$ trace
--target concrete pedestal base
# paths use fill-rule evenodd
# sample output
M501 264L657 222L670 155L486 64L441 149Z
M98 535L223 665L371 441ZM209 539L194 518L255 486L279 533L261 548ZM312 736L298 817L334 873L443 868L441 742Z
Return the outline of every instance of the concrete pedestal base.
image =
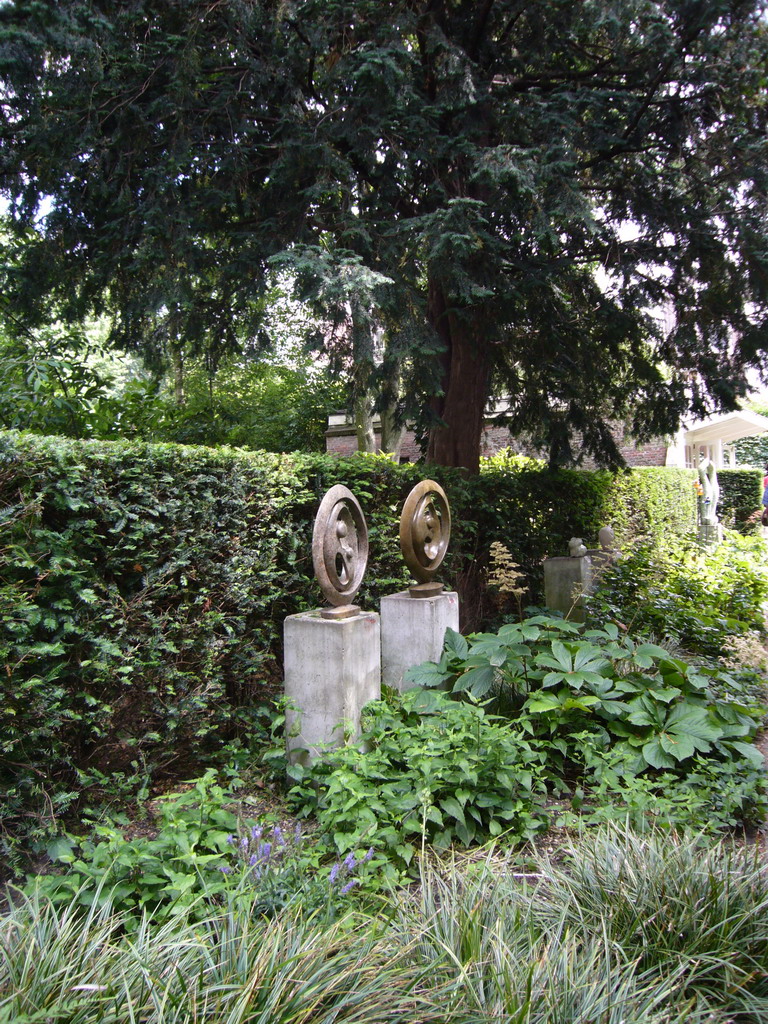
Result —
M365 611L344 619L324 619L319 609L287 617L284 623L284 650L285 696L300 710L286 712L287 747L290 760L307 764L319 755L323 747L342 745L346 734L359 735L361 709L368 702L381 697L380 638L380 620L377 614Z
M591 561L587 555L578 557L558 557L546 559L544 563L545 603L549 609L563 613L570 621L584 622L585 612L583 606L583 597L591 591L593 573Z
M426 661L438 662L442 655L445 633L448 627L458 631L459 625L459 602L457 592L442 592L433 597L412 598L407 591L384 597L381 602L381 637L382 683L399 690L408 689L408 684L403 685L403 676L407 669Z
M713 524L708 524L700 523L698 527L698 542L705 546L714 546L723 542L723 529L721 523L718 522Z

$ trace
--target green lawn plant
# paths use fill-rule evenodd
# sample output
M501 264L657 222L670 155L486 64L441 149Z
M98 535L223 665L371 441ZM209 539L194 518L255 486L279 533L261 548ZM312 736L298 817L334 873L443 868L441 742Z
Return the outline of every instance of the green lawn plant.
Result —
M701 837L652 832L642 835L610 825L574 838L559 848L556 860L529 851L522 861L491 847L478 858L430 856L419 860L418 884L392 891L385 905L363 913L352 908L335 920L293 906L270 918L257 912L257 892L206 896L161 919L147 906L137 922L108 895L103 901L53 903L41 889L11 893L9 906L0 916L0 1021L4 1024L181 1024L488 1024L506 1020L518 1024L762 1024L768 1014L768 874L756 848L706 844Z

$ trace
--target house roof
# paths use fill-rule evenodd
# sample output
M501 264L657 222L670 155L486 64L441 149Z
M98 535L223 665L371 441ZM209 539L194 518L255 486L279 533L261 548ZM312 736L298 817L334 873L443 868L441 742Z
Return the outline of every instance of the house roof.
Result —
M718 440L728 443L738 440L742 438L768 432L768 417L746 410L740 410L735 412L712 417L704 421L700 421L685 431L685 444L710 444Z

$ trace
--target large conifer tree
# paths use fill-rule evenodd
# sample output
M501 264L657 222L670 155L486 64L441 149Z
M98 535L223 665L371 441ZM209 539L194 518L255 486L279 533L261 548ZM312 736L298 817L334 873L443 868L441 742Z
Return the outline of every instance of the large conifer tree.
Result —
M303 293L350 322L357 353L374 326L388 336L382 382L397 364L406 389L404 408L430 427L428 455L438 462L476 469L484 410L490 396L508 394L511 428L532 431L549 445L553 461L568 461L573 430L587 449L609 463L618 455L606 421L629 414L640 438L669 430L687 409L728 408L746 391L745 371L765 359L768 268L765 5L755 0L453 0L132 0L119 4L87 0L16 0L3 6L0 68L5 84L0 159L0 179L18 223L29 225L43 197L48 211L4 286L27 317L42 316L53 295L69 316L106 303L118 314L115 340L150 345L161 331L180 347L235 348L258 324L260 290L270 266L289 264ZM672 332L662 331L653 310L669 311Z

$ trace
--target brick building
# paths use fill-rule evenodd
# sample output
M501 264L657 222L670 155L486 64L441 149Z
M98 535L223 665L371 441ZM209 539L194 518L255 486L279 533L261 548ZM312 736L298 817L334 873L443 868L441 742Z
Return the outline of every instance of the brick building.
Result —
M709 457L716 467L735 466L734 442L742 438L768 432L768 418L745 410L690 422L682 427L675 436L638 445L627 438L619 445L619 450L629 466L670 466L694 468L704 456ZM357 451L356 433L351 419L346 413L337 413L330 416L326 435L326 451L339 455L350 455ZM543 457L544 453L532 449L519 439L511 437L507 428L488 424L484 430L481 446L481 455L489 456L504 448L535 457ZM418 462L421 454L412 431L406 431L400 453L400 462ZM374 424L376 443L380 443L380 433ZM586 459L583 467L592 468L594 464Z

